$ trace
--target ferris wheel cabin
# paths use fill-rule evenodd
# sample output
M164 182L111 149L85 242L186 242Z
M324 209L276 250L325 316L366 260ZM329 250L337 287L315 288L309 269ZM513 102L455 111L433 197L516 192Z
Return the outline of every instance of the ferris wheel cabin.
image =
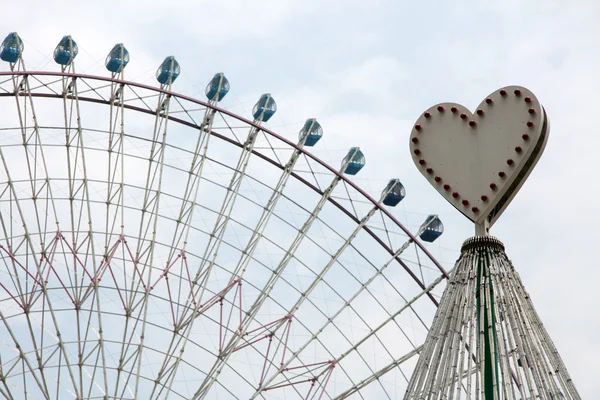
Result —
M343 173L350 175L354 175L358 173L362 169L366 163L365 157L361 150L357 147L352 147L349 151L345 157L342 162Z
M217 102L221 101L230 90L230 86L229 82L223 73L217 73L212 79L207 86L205 92L208 99Z
M68 35L63 37L55 49L53 56L55 62L61 65L66 66L70 65L73 60L74 60L78 53L78 48L77 44L70 35Z
M130 59L129 53L122 43L116 44L110 52L106 59L105 65L108 70L114 73L117 73L122 71L128 63Z
M253 116L255 120L259 120L263 122L267 122L275 113L277 109L276 103L272 97L270 93L265 93L260 97L258 101L255 105L253 109Z
M7 62L12 63L17 61L21 55L24 49L24 45L22 40L16 32L12 32L5 38L0 47L0 59Z
M321 126L314 117L309 119L307 119L304 125L299 134L299 139L301 142L305 139L304 145L312 147L320 140L323 135L323 130Z
M424 241L428 242L432 242L441 236L444 230L444 226L438 216L434 215L429 215L421 227L425 227L423 231L419 237Z
M395 206L405 197L406 193L404 186L401 183L399 179L391 179L383 191L382 195L383 197L383 204L393 207Z
M170 56L165 58L165 59L157 71L156 76L157 81L163 85L166 84L172 84L177 78L181 74L181 69L179 65L174 56Z

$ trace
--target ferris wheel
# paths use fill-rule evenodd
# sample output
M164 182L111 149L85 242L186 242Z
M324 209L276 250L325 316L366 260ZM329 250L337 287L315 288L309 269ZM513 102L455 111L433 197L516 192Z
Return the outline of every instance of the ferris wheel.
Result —
M23 39L11 32L1 45L0 58L10 67L0 72L1 127L0 146L0 396L11 399L175 399L336 398L393 399L404 395L448 275L423 244L438 239L444 228L437 215L429 215L418 230L411 232L389 211L407 195L399 179L393 177L377 198L369 195L351 180L367 163L359 147L352 147L336 167L324 162L311 151L328 135L315 118L309 118L299 129L298 140L293 143L264 126L278 109L273 95L261 94L248 119L218 106L231 88L224 73L217 73L208 83L203 101L173 91L181 69L175 57L166 57L157 70L158 88L125 80L129 52L122 44L115 45L106 58L106 76L83 75L76 72L77 43L66 35L54 50L55 71L30 71L25 68Z

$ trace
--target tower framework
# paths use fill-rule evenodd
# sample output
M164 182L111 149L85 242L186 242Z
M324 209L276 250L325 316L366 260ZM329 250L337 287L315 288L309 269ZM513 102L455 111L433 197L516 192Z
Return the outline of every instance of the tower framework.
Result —
M529 295L525 289L519 276L505 252L504 246L498 239L488 236L476 236L465 241L451 278L443 296L425 345L409 385L405 399L509 399L513 400L530 399L581 399L557 350L535 310Z

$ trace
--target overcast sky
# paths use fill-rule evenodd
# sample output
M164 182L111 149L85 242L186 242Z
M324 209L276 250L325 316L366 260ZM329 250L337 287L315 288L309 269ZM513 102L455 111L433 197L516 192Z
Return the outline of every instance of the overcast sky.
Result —
M0 34L17 30L25 41L28 69L58 69L49 57L61 36L70 33L79 45L78 72L106 75L102 60L115 43L124 42L133 57L126 78L152 84L154 71L165 56L175 54L184 71L174 90L197 96L215 72L225 72L233 88L226 107L246 116L260 93L272 92L280 109L268 126L291 139L307 117L317 117L327 136L314 151L328 161L339 161L348 147L358 144L367 156L367 168L355 179L372 194L377 194L391 177L399 177L407 188L408 197L394 213L402 221L414 221L413 216L437 212L445 222L447 232L434 251L447 266L455 262L461 242L473 233L472 225L440 198L413 166L408 153L408 134L419 113L437 102L454 101L474 109L487 94L507 84L528 86L544 104L551 121L551 135L544 155L524 187L492 231L504 243L583 398L594 399L600 391L600 381L596 378L600 354L599 267L596 257L600 219L596 211L599 202L598 171L600 136L596 123L599 106L600 2L592 0L556 1L462 1L326 0L116 1L37 1L4 4Z

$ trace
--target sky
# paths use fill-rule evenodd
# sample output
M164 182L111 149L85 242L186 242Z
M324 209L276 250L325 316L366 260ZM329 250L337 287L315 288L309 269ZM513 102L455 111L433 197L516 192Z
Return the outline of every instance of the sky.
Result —
M56 69L49 56L62 35L71 34L79 44L83 62L78 63L78 72L103 74L103 59L115 43L124 42L132 56L127 79L154 84L153 72L166 55L175 55L184 71L174 90L198 97L215 72L225 72L232 86L228 108L247 117L258 95L270 91L278 103L278 112L268 126L288 138L293 138L306 118L317 117L326 135L316 153L325 160L338 162L349 146L360 146L367 158L367 167L354 180L371 194L378 194L390 177L400 177L409 195L393 213L403 222L435 212L445 221L446 233L434 251L445 265L453 265L463 240L473 234L473 226L441 198L413 166L407 149L411 126L423 110L438 102L453 101L474 109L486 95L505 85L524 85L533 91L544 105L551 122L551 133L545 153L516 198L491 231L503 242L583 398L592 398L600 392L600 382L595 378L600 351L599 270L595 255L600 217L596 211L600 192L596 177L600 142L594 116L600 106L598 68L600 61L600 3L591 0L557 1L454 1L318 0L120 1L86 3L71 1L28 1L11 4L0 25L0 32L17 31L25 41L29 69Z

